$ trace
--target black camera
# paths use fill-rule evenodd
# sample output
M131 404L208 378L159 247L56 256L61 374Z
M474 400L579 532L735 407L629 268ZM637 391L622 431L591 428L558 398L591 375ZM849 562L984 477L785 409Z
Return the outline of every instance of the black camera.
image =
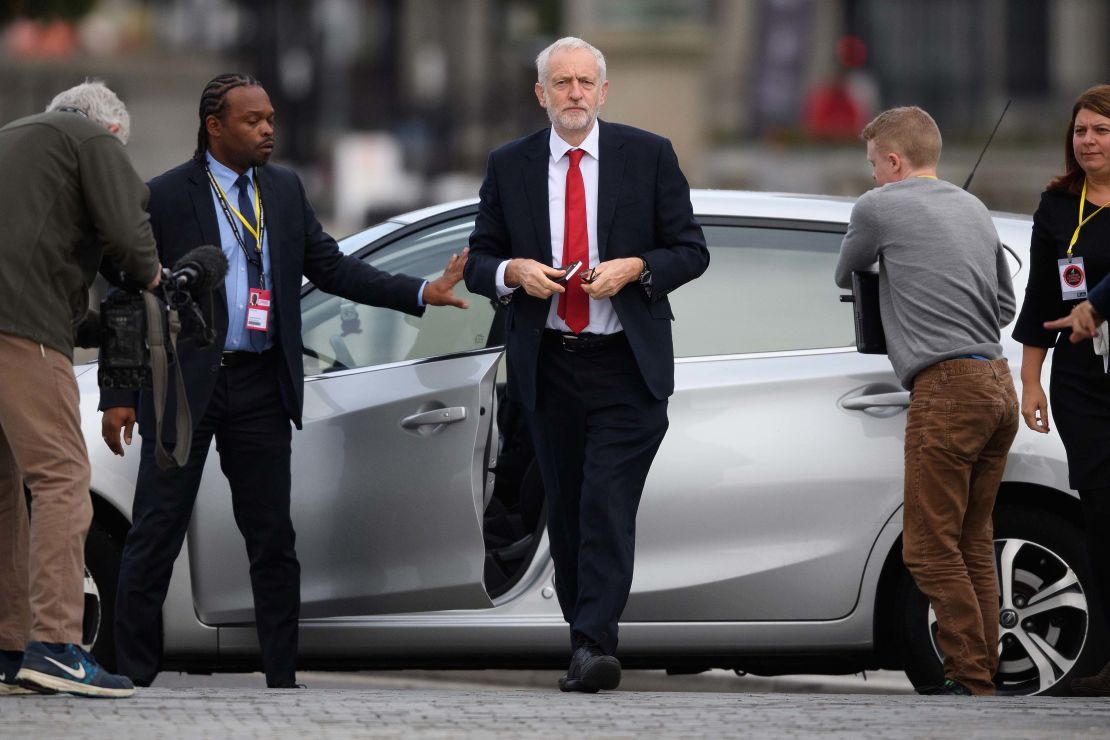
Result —
M165 348L168 364L173 364L176 341L190 339L197 347L205 347L215 339L215 332L205 321L196 299L200 295L213 289L223 281L228 269L227 259L217 247L203 246L191 250L170 269L164 269L161 283L152 291L126 289L113 292L102 302L99 320L99 341L101 347L98 370L98 383L101 388L134 389L151 386L151 347L160 345Z

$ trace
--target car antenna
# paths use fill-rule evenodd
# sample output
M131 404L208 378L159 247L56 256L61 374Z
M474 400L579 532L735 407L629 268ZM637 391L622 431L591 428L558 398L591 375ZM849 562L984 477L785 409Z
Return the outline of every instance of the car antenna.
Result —
M969 190L970 185L980 163L983 157L1011 104L1012 100L1008 100L998 120L976 162L962 187L965 191Z

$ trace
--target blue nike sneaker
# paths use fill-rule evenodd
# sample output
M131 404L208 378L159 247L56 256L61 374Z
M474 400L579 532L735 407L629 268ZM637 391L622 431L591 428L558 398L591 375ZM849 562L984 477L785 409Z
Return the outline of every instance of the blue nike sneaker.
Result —
M21 686L14 681L21 666L23 653L19 651L6 651L0 650L0 696L37 693Z
M16 675L16 682L22 686L38 691L57 691L85 697L120 698L131 696L136 692L130 678L112 674L103 669L89 653L77 645L33 641L27 644L20 670Z

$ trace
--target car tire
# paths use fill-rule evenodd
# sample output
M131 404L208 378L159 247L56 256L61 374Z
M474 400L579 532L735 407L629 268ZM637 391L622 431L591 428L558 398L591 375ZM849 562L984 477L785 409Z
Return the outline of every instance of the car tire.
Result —
M92 653L100 665L110 671L115 671L114 620L114 611L122 549L121 545L110 535L108 531L94 520L87 536L85 548L85 611L82 629L82 642L84 647Z
M1009 580L1011 614L1002 613L1002 653L996 680L999 695L1067 695L1071 678L1096 672L1101 665L1105 632L1097 615L1091 614L1088 605L1091 579L1083 529L1056 513L1027 506L1010 506L997 509L994 516L995 548L1000 580ZM904 669L915 688L939 685L943 681L942 656L935 642L935 621L928 602L907 573L900 585L900 650ZM1066 586L1046 597L1037 595L1050 593L1052 583ZM1054 608L1044 609L1046 603L1054 604Z
M898 643L901 665L916 690L939 685L943 682L943 671L940 658L934 648L929 632L929 602L917 587L908 571L903 568L898 586L898 608L896 612L899 618Z

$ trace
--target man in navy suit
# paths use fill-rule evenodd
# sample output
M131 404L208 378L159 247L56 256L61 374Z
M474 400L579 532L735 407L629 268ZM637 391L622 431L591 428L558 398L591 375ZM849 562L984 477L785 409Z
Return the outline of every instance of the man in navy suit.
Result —
M693 217L689 189L670 142L649 132L596 120L607 93L604 55L578 38L563 38L538 55L535 93L553 126L494 150L489 160L465 272L468 289L507 303L507 350L510 396L525 407L548 502L548 527L560 605L570 628L572 657L568 671L558 682L561 690L591 692L619 686L621 668L616 656L618 621L629 595L633 572L635 516L649 468L667 428L667 399L674 387L670 292L703 273L710 261L702 230ZM583 263L568 281L562 267Z
M222 469L230 484L235 518L246 543L262 659L268 687L295 687L299 606L299 567L290 512L291 422L301 428L303 381L300 297L303 275L324 291L358 302L421 315L425 305L467 307L453 292L467 255L453 256L443 276L433 281L384 273L357 259L342 255L333 239L323 231L294 171L266 164L274 146L273 108L263 87L250 75L228 74L213 79L202 93L197 150L192 160L150 181L149 210L160 259L169 265L200 244L220 244L230 266L223 288L204 296L202 311L217 332L216 340L204 349L187 340L177 345L194 427L190 457L182 468L166 471L156 466L154 406L151 392L101 390L103 439L116 454L123 454L120 434L129 445L137 408L142 444L131 526L122 558L116 605L116 649L119 671L141 686L150 685L159 670L162 647L161 613L174 562L184 540L209 446L215 436ZM173 431L175 412L171 398L162 427Z

